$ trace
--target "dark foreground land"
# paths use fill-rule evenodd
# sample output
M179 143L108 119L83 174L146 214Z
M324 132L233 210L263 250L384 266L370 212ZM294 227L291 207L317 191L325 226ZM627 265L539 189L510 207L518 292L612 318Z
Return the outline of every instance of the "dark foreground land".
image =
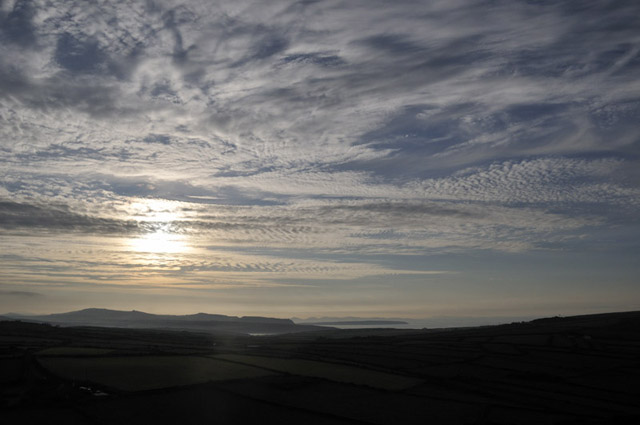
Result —
M640 311L547 319L497 326L459 329L411 330L331 330L275 336L220 335L191 332L81 327L62 328L43 324L9 321L0 322L0 416L2 424L56 423L73 424L175 424L244 424L287 423L314 424L640 424Z

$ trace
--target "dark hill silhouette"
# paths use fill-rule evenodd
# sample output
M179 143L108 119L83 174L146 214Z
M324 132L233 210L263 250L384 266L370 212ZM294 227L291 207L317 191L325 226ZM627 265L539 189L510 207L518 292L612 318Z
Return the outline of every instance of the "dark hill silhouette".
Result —
M256 333L275 334L300 332L324 329L327 328L309 325L296 325L291 319L284 319L253 316L238 317L215 314L200 313L189 315L158 315L134 310L130 311L124 311L95 308L89 308L81 310L65 313L29 316L12 314L6 317L25 321L54 324L64 326L97 326L106 327L174 329L219 332L228 332L246 334Z

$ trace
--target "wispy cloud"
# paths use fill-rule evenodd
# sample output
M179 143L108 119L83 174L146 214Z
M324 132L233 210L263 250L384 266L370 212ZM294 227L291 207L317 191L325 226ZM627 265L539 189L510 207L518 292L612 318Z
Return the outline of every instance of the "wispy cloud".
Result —
M178 285L250 281L274 284L273 275L289 279L317 276L356 279L373 270L374 274L430 271L418 261L393 269L388 258L486 252L506 254L569 249L634 222L640 200L639 165L640 59L639 6L634 2L429 1L230 1L80 2L69 0L49 4L20 1L0 2L0 232L12 240L11 252L27 262L26 240L39 247L33 258L56 258L57 266L41 263L24 282L46 278L48 272L74 281L127 281L127 273L145 261L125 259L126 243L111 250L101 261L58 258L41 239L53 235L68 244L91 244L92 234L119 240L161 231L187 237L200 254L159 265L139 280L163 277ZM166 207L149 206L154 199Z

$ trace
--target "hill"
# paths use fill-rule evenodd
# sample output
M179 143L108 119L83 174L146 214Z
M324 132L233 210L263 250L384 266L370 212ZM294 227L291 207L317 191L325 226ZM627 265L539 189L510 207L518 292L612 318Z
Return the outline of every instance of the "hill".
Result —
M302 332L325 329L327 328L310 325L298 325L289 319L284 319L253 316L238 317L215 314L200 313L189 315L158 315L134 310L130 311L124 311L95 308L89 308L77 311L56 314L28 316L13 314L4 315L8 318L31 322L55 324L61 326L91 326L125 328L143 328L190 330L205 332L251 334L276 334Z

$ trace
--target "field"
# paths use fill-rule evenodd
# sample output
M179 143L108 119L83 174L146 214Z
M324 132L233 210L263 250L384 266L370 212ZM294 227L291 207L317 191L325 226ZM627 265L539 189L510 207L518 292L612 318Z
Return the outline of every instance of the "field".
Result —
M39 359L40 364L53 374L68 380L81 381L94 383L104 387L125 391L139 391L190 385L213 381L254 378L273 374L263 369L204 357L184 356L128 356L120 357L85 358L60 357Z
M114 350L102 348L84 347L51 347L37 352L37 356L100 356L112 353L114 352Z
M640 312L549 319L491 327L421 330L332 330L276 336L217 335L128 329L90 328L62 328L13 322L0 322L0 414L11 423L36 423L49 422L117 424L168 423L200 424L210 422L225 424L267 422L318 424L550 424L640 424Z
M403 390L422 383L422 380L405 376L392 374L340 364L300 359L267 357L232 354L214 356L214 358L225 360L235 363L254 366L278 372L307 377L320 378L336 382L366 386L388 390Z

